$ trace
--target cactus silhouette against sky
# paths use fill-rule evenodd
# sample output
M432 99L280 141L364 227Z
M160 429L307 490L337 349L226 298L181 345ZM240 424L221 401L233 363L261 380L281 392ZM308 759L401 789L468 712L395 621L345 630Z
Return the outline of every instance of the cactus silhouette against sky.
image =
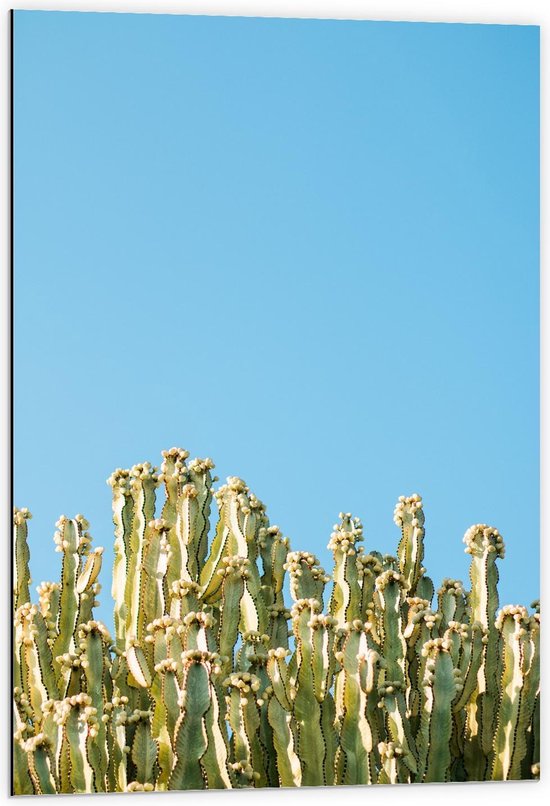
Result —
M148 462L112 474L115 555L112 580L114 636L94 616L103 549L93 549L84 517L59 519L54 541L62 559L60 583L41 583L38 603L31 603L26 508L14 512L14 728L13 793L36 794L523 779L539 776L539 614L517 605L498 609L498 560L504 557L504 543L497 529L481 524L470 527L464 538L471 562L469 591L458 580L444 579L437 592L424 567L424 515L420 496L400 497L393 517L402 534L395 557L364 550L361 521L343 512L329 539L335 566L331 577L307 551L293 551L277 526L270 525L264 504L235 476L214 493L211 459L189 461L186 450L165 450L160 474ZM213 502L219 511L213 536L209 536ZM165 495L157 518L157 489L164 483ZM285 575L293 604L285 603Z

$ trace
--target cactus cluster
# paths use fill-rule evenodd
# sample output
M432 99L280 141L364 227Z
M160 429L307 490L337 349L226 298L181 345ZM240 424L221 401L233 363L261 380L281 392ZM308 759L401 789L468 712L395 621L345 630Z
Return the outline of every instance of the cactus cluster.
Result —
M471 527L463 538L471 558L470 590L454 579L444 579L437 592L424 567L424 515L420 496L400 497L393 516L402 533L395 557L364 549L361 521L343 512L329 539L335 567L329 576L310 552L293 551L277 526L270 525L264 504L235 476L214 493L211 460L189 460L186 450L165 450L160 473L147 462L112 474L115 551L113 574L114 636L94 618L103 549L93 549L84 517L59 519L54 543L62 556L60 583L41 583L37 603L31 603L26 508L14 511L14 711L13 790L15 794L72 793L526 779L539 775L539 613L515 605L498 610L497 561L505 555L499 531L482 524ZM212 503L219 510L213 537L209 542ZM157 505L157 489L163 484L166 494Z

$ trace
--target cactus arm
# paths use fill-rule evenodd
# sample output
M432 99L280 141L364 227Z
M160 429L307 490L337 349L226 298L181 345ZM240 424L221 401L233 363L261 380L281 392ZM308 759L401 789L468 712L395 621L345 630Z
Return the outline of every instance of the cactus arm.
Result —
M65 738L67 744L68 756L65 760L66 765L65 774L68 778L64 785L70 784L70 789L63 789L63 791L72 791L77 794L93 792L93 771L88 759L87 746L87 739L89 716L87 711L92 708L91 700L87 694L81 693L59 703L58 707L59 713L59 719L63 721Z
M249 632L257 632L261 634L266 634L269 619L268 614L260 589L257 569L254 565L250 565L248 572L249 575L245 576L243 595L240 602L240 629L242 633Z
M40 612L36 612L33 617L34 635L34 645L39 667L39 673L42 680L49 699L56 699L59 695L59 691L56 678L54 671L54 666L51 649L48 640L48 633L47 626L43 617Z
M302 767L302 786L325 785L324 764L326 752L326 745L321 729L321 711L319 703L315 695L312 662L311 620L320 609L320 603L314 599L304 599L296 602L292 609L293 629L296 641L297 668L296 691L293 703L293 713L298 729L298 740L297 747Z
M143 588L141 598L143 610L143 623L147 625L163 616L166 610L165 603L165 594L164 579L167 571L169 546L167 535L169 531L168 523L162 519L157 519L149 522L149 538L144 551L142 584Z
M381 642L381 638L378 632L378 620L376 616L374 598L375 584L375 580L382 572L382 566L377 557L373 554L365 554L360 550L357 556L358 578L361 589L360 619L370 624L370 636L379 646Z
M116 647L123 652L126 645L126 633L127 611L125 593L131 547L130 543L134 510L134 502L131 494L129 472L118 468L109 478L107 482L112 489L112 505L115 540L114 541L114 557L111 594L114 601L114 620Z
M265 771L263 749L259 739L260 718L256 695L260 686L260 681L257 676L248 672L238 672L230 675L223 684L228 690L229 721L233 736L232 740L235 760L243 769L250 768L253 774L252 779L256 785L262 787L267 785L267 779Z
M101 587L100 582L95 582L90 588L79 595L79 607L78 616L75 628L75 642L77 639L76 637L81 626L89 621L93 620L93 613L94 607L98 606L98 602L97 597L99 594Z
M170 561L167 568L166 579L166 589L168 594L174 582L184 577L183 569L187 564L187 557L183 558L181 552L182 546L179 533L177 534L176 524L178 517L178 500L181 494L182 487L189 481L189 474L186 462L190 452L178 448L162 451L163 460L159 477L159 482L164 482L165 488L165 500L160 517L169 527L168 540L170 548Z
M376 784L376 772L380 765L379 751L378 747L380 738L384 733L384 726L382 716L382 710L379 706L377 695L377 688L380 671L381 658L376 650L369 648L366 652L359 653L360 685L366 696L366 705L365 716L368 722L368 729L372 744L368 757L370 781Z
M90 589L96 581L101 571L103 547L98 547L88 555L84 566L78 577L76 585L76 593L81 594Z
M531 730L533 743L530 760L532 762L529 768L532 778L540 778L540 691L537 695L535 702L535 707L533 713L531 725Z
M344 711L341 725L340 744L345 755L344 776L340 783L347 785L374 783L371 777L372 769L368 759L374 748L371 727L366 715L366 694L361 685L361 658L365 657L368 651L364 625L359 619L345 626L346 634L342 651L342 661L345 678L343 698Z
M315 697L319 702L323 701L328 694L332 684L334 672L334 662L331 651L335 636L334 632L337 627L337 622L334 617L314 614L310 622L312 649L311 659L312 677Z
M331 692L325 698L320 705L321 709L321 730L324 738L326 749L324 763L324 776L327 787L336 784L335 775L336 756L339 746L339 736L336 730L336 710L335 701Z
M463 616L465 607L464 602L464 591L462 583L458 580L445 578L437 592L438 596L438 610L442 617L441 624L441 631L446 630L450 622L459 621Z
M502 635L502 675L499 688L500 694L493 748L494 748L491 776L494 780L507 780L517 776L521 768L521 761L526 752L526 737L528 725L519 723L524 683L524 657L529 648L529 639L528 630L530 623L526 608L509 606L500 611L496 624ZM515 755L517 760L515 770L511 766ZM518 753L518 746L520 741L523 746Z
M109 761L107 751L107 734L104 705L105 701L104 676L104 664L105 660L104 643L110 644L110 636L103 624L96 621L91 621L81 627L79 631L80 645L83 654L81 663L84 669L87 692L91 700L91 704L95 711L96 723L90 734L88 745L88 754L94 775L94 784L95 791L106 791L106 779Z
M117 694L113 694L110 711L111 712L110 727L111 737L110 746L110 752L109 779L111 783L111 791L124 792L127 785L127 754L126 750L130 748L126 743L126 734L127 716L126 706L128 703L128 696Z
M48 634L48 641L50 648L57 635L56 627L59 609L60 591L60 583L44 582L36 588L39 596L39 605L40 611L44 619Z
M172 562L175 570L179 577L191 581L197 581L199 574L199 570L197 565L196 548L194 544L196 537L196 521L199 514L198 491L195 485L189 482L183 486L177 500L175 533L176 539L176 549L172 553Z
M131 640L126 653L126 657L129 671L137 685L143 688L149 688L152 682L152 678L151 674L144 651L138 644Z
M199 600L201 589L198 584L187 580L180 579L172 583L168 592L170 604L169 611L172 619L181 620L188 612L200 610Z
M485 628L494 632L495 628L494 622L498 605L498 571L495 560L504 557L505 548L502 538L496 529L482 524L473 526L466 532L463 541L466 545L465 552L471 555L470 576L472 587L469 598L473 621L479 621Z
M467 747L465 751L466 768L471 779L476 780L484 778L489 766L495 727L495 717L497 705L498 667L499 652L498 647L498 636L495 624L496 613L498 606L498 572L496 560L505 556L504 541L497 530L484 524L477 524L468 529L462 541L466 544L465 552L471 555L470 576L472 586L469 596L472 623L478 621L487 631L487 640L478 675L477 689L467 707Z
M234 651L239 632L240 612L240 605L244 592L244 577L247 573L248 560L237 557L226 558L225 568L219 572L224 575L222 594L222 600L218 636L219 652L222 657L222 673L226 676L233 670Z
M260 528L264 525L265 516L263 504L252 494L243 480L236 477L228 477L226 486L220 491L224 496L228 523L231 533L231 549L233 553L242 556L248 556L254 564L258 554L258 536Z
M531 761L538 761L539 757L535 755L539 740L538 727L535 723L534 717L540 691L540 616L537 614L529 619L528 638L523 642L522 663L523 684L521 694L516 742L510 766L509 779L516 780L531 776L523 774L527 763L530 773Z
M394 512L394 521L401 529L402 536L398 548L398 555L399 571L403 576L411 595L415 594L417 585L424 572L422 564L424 553L424 516L421 497L417 494L408 497L400 496Z
M278 601L278 597L282 595L283 586L285 577L285 565L289 549L289 543L288 538L283 537L278 530L274 537L271 552L271 579L270 583L272 587L274 598L274 602Z
M379 784L395 784L408 782L409 775L409 771L403 763L403 750L398 743L391 741L387 742L379 742L378 749L381 761L381 766L378 781Z
M258 532L258 548L262 563L262 570L261 581L262 595L267 608L275 602L275 580L273 570L274 550L275 542L281 540L281 536L277 526L262 526Z
M57 790L56 782L52 770L52 762L51 753L49 749L49 742L43 734L39 734L29 739L25 744L27 751L28 770L33 783L36 794L56 794Z
M427 600L431 604L434 594L435 589L433 582L429 577L422 573L416 585L415 590L416 595Z
M51 654L49 655L50 665L45 664L48 658L49 648L45 640L45 626L36 606L27 603L18 609L15 619L15 639L16 655L20 662L19 666L21 679L23 684L23 691L37 721L41 722L43 705L57 690L56 682L52 673L51 662ZM44 648L44 655L40 655L40 643ZM43 640L39 641L41 632ZM48 683L50 688L48 692Z
M30 601L30 583L31 583L29 566L30 554L27 540L28 534L27 521L33 517L27 508L18 509L14 507L13 522L14 535L13 538L13 551L14 555L12 564L14 585L13 594L13 605L14 611L24 604Z
M181 707L181 714L176 725L175 740L175 747L176 759L168 785L170 790L197 789L202 789L204 784L203 772L199 761L207 749L207 737L204 721L205 715L210 706L210 697L209 676L205 663L189 658L186 662L185 675Z
M250 749L250 761L252 768L257 774L255 784L258 787L264 787L268 785L268 780L265 767L266 767L265 749L260 739L261 733L261 724L260 709L257 702L257 695L259 692L260 682L256 675L251 674L251 691L243 698L247 701L243 706L244 725L248 738Z
M422 756L422 765L419 757L419 779L423 782L444 782L450 779L451 754L450 749L453 726L452 704L462 685L453 666L452 657L449 650L450 642L445 639L438 638L425 643L423 651L427 658L423 682L424 690L424 698L420 731L427 740L419 756Z
M269 698L268 707L268 719L273 731L273 743L275 748L280 787L300 787L302 782L302 772L299 758L296 752L294 742L294 736L290 726L291 714L285 710L276 697L268 694Z
M157 662L151 688L151 696L154 702L154 708L151 726L151 736L157 742L159 773L157 780L157 789L166 790L173 765L174 757L171 737L175 734L169 730L169 711L171 711L171 726L173 732L179 714L177 680L176 676L177 668L176 662L168 658Z
M388 680L378 690L381 706L384 711L387 728L387 733L391 741L402 750L402 762L413 775L417 775L417 751L407 714L403 684L398 680L394 681Z
M15 741L13 744L12 767L13 771L12 780L12 795L30 795L34 794L36 790L33 784L34 779L30 774L30 765L28 755L22 748L19 742Z
M463 686L457 697L453 706L453 710L457 713L462 712L472 698L477 685L477 680L485 646L485 632L479 623L474 622L473 626L460 625L467 630L464 642L464 646L460 655L459 666L461 673L463 682Z
M270 639L270 646L275 647L288 648L288 640L289 636L288 625L288 621L290 618L290 612L286 607L282 601L282 597L278 597L280 601L268 607L268 615L270 622L268 628L268 632Z
M405 680L405 667L406 643L403 633L401 607L404 592L407 588L404 577L395 571L388 570L383 572L376 579L376 589L378 600L380 604L383 639L383 653L387 666L387 680L398 681L403 684Z
M210 471L214 468L214 464L210 458L203 459L194 459L189 464L189 477L197 492L195 503L194 531L192 540L190 542L192 548L189 559L191 576L196 582L199 578L208 552L208 537L210 522L209 523L212 498L212 484L213 480Z
M207 738L207 748L201 760L201 765L203 769L209 789L228 789L232 788L231 780L229 776L228 768L229 754L227 734L225 723L225 703L222 697L218 684L211 680L210 689L210 698L211 704L205 716L205 727Z
M337 622L335 618L329 615L315 615L311 618L312 638L312 668L314 695L320 704L321 716L321 731L325 746L324 771L324 779L327 785L334 784L335 759L339 740L335 728L335 703L331 691L333 687L335 669L336 663L333 652Z
M346 622L350 622L360 617L361 601L361 593L357 561L357 551L356 544L363 539L363 530L359 518L352 518L350 513L340 513L341 522L335 525L328 546L334 555L334 570L333 574L334 584L330 604L331 615L337 620L339 626L343 627Z
M203 589L202 597L204 601L209 602L216 601L219 597L222 584L222 580L217 572L223 568L223 561L224 557L231 556L230 545L230 538L231 534L226 522L223 504L220 504L220 514L211 548L210 553L201 572L200 583Z
M249 500L246 494L248 489L242 480L233 477L229 477L226 484L219 489L215 495L219 510L219 518L210 553L202 569L200 577L200 583L203 588L203 599L210 604L219 598L222 582L221 578L217 572L223 568L223 558L235 555L249 558L249 546L247 542L246 523L243 519L243 510L249 510ZM256 557L250 557L253 561Z
M273 692L283 709L287 712L292 712L292 702L295 691L289 678L288 668L285 659L291 652L286 648L268 649L267 671L273 688Z
M52 650L54 657L73 651L75 647L74 634L77 623L80 599L77 589L77 577L80 564L80 551L81 527L79 522L75 519L71 520L63 516L57 521L58 530L54 538L58 549L62 554L61 592L57 630L57 636L53 644Z
M330 577L326 575L324 569L318 565L316 556L308 552L297 551L288 553L284 568L289 571L290 579L290 590L292 598L296 602L306 599L314 599L319 602L321 609L323 604L323 592L326 583L330 581Z
M138 782L144 784L155 779L154 770L157 760L157 745L153 739L151 733L151 711L137 711L134 716L137 723L132 746L132 759L136 769L136 778Z
M149 523L154 519L155 505L155 491L158 484L158 476L149 463L134 465L130 471L130 485L133 501L133 509L134 515L130 537L125 588L125 598L126 620L125 629L127 642L132 639L141 640L145 626L144 612L142 599L144 586L144 571L143 566L144 556L149 537Z
M260 688L261 694L257 701L260 719L259 738L262 749L263 760L266 777L266 786L271 787L275 787L279 786L279 777L277 765L277 757L274 743L273 730L269 721L268 709L271 690L266 670L267 657L263 655L261 664L254 664L252 667L256 672L260 679Z

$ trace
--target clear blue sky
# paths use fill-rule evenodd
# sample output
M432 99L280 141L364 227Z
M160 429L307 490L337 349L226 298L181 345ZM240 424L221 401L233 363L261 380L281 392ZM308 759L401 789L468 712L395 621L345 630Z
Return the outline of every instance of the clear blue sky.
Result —
M110 581L113 536L107 475L144 459L159 463L161 449L177 445L216 461L218 475L239 474L268 505L268 512L297 548L312 550L331 568L326 544L339 510L351 511L365 523L365 548L394 552L399 535L391 514L399 494L422 493L426 516L426 565L437 586L443 576L468 578L462 536L471 523L486 522L501 529L508 555L500 565L502 602L529 602L539 594L538 220L539 29L534 27L281 20L17 11L15 20L15 503L30 507L33 582L59 576L59 558L51 538L59 514L88 516L95 544L107 548L100 616L111 622Z

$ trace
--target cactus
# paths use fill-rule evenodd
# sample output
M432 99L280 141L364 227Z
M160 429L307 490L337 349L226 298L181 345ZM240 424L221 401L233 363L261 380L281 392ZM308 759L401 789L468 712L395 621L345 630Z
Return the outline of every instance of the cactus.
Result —
M312 553L293 550L277 526L270 525L264 504L235 476L214 493L211 459L189 461L187 450L165 450L160 470L146 462L111 474L115 557L112 576L114 635L93 617L99 591L103 548L92 549L86 519L60 517L54 539L61 558L60 581L40 583L37 603L32 602L27 528L30 511L14 510L13 794L117 792L523 779L539 777L540 669L540 614L515 605L499 609L497 560L504 558L504 543L498 531L481 523L470 528L463 538L471 558L470 590L459 580L445 578L436 592L424 566L424 514L421 496L400 497L393 516L402 533L395 557L363 549L363 526L358 518L342 512L327 544L334 556L334 570L329 576ZM219 515L210 540L210 518L215 507ZM289 588L293 606L284 598Z

